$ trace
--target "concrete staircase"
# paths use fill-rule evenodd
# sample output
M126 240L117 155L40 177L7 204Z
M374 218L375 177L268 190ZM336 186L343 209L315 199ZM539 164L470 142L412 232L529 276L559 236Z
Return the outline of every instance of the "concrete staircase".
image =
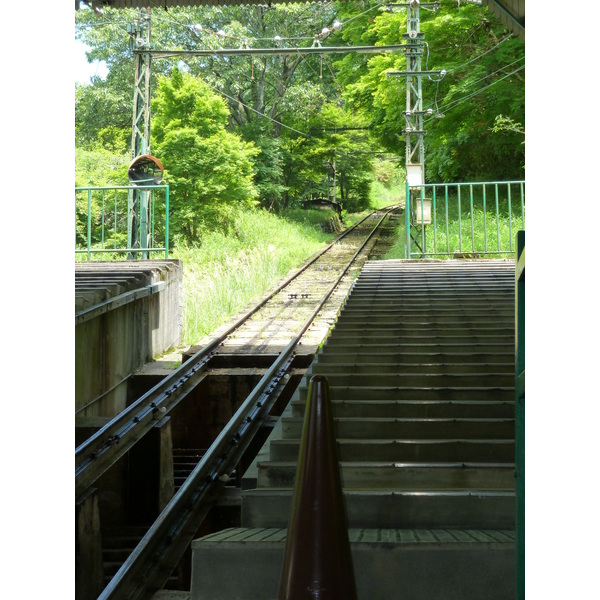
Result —
M404 598L428 600L512 599L515 595L514 393L514 261L490 260L482 261L372 261L365 265L332 332L253 466L245 475L242 502L242 528L230 529L193 541L192 600L275 599L277 594L308 383L313 374L323 374L329 380L358 595L361 600Z

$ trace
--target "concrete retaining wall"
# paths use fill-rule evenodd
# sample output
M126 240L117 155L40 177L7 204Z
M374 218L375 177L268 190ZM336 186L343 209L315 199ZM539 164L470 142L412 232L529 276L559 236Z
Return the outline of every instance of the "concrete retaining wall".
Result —
M127 381L132 372L173 347L180 345L182 340L182 263L178 260L150 260L103 263L76 263L76 316L75 339L76 355L75 378L75 408L77 417L113 416L126 407Z

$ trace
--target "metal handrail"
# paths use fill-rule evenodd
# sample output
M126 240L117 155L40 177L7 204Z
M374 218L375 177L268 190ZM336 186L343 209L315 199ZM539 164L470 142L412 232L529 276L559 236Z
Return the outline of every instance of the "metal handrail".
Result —
M516 492L516 516L515 520L516 540L516 600L524 600L525 596L525 435L525 292L525 231L518 231L517 236L517 246L515 266L515 297L516 311L515 334L515 466Z
M129 254L143 252L142 256L157 252L164 252L166 259L169 254L169 185L158 185L141 183L137 185L91 186L75 186L75 202L76 208L75 223L76 239L77 237L77 194L81 192L87 192L86 239L86 248L75 248L75 254L86 254L88 262L94 254ZM141 191L152 192L151 238L152 242L149 246L148 241L140 235L141 247L117 247L117 225L119 218L117 204L117 194L118 190L125 190L130 194L134 191ZM164 235L164 245L154 245L154 232L155 218L154 209L155 203L154 190L164 190L165 194ZM101 226L101 248L92 246L92 195L93 191L102 191ZM111 214L114 218L114 224L112 228L114 236L113 247L105 247L105 224L108 214L106 203L106 194L110 191L114 191L114 208L111 208ZM124 215L120 214L120 219L128 223L129 217L126 210Z
M514 254L513 241L513 229L525 228L525 206L524 179L503 181L440 183L430 183L418 185L411 185L406 181L405 244L405 258L416 258L472 255L481 256L510 256ZM507 194L503 201L507 204L508 217L507 248L501 245L501 231L507 224L501 224L500 213L500 192ZM450 190L456 193L456 203L453 207L457 212L458 232L450 232L449 206L453 200L449 195ZM476 226L474 220L475 212L481 212L483 219L482 226ZM463 223L463 206L468 204L469 208L466 216L467 224ZM489 236L496 237L495 249L489 240ZM515 205L516 195L520 201L520 211ZM430 207L430 220L426 219L424 215ZM495 223L488 220L490 212L494 217ZM450 239L457 234L458 244ZM482 241L475 241L476 236L483 237ZM463 240L463 235L471 240ZM417 247L418 251L413 251L413 246ZM446 242L439 243L440 238ZM466 194L461 194L466 189Z
M346 600L357 600L357 594L348 531L347 516L345 508L331 402L327 377L316 375L310 379L300 445L285 550L279 585L278 600L315 600L321 597L324 591L335 590L336 597Z

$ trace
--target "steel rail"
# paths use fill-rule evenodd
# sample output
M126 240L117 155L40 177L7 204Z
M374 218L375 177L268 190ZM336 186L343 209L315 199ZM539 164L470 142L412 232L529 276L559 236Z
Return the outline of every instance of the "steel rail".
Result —
M355 253L296 335L278 357L217 437L192 472L100 595L97 600L149 600L155 592L162 588L197 531L243 452L251 442L263 419L268 413L275 400L273 393L290 368L297 346L305 333L348 271L390 212L396 209L395 205L384 210L384 214Z
M305 271L336 244L376 212L374 211L345 231L293 274L284 280L275 290L242 316L221 334L202 348L187 361L92 435L75 450L75 498L79 497L86 490L120 458L126 454L154 425L156 421L167 414L205 378L209 362L222 342L282 290Z

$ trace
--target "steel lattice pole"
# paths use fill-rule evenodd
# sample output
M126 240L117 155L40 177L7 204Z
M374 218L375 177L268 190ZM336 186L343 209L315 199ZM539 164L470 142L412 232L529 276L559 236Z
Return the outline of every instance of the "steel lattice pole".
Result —
M150 105L151 45L151 8L140 8L138 14L138 20L132 32L136 34L133 43L135 48L148 50L144 52L134 52L135 62L132 135L131 144L131 160L150 151ZM135 190L130 190L128 196L128 225L127 240L128 248L140 247L140 238L142 248L147 247L147 220L148 192L142 192ZM129 252L128 258L136 258L137 253ZM141 224L142 230L138 238L138 228ZM147 252L142 257L147 258Z

